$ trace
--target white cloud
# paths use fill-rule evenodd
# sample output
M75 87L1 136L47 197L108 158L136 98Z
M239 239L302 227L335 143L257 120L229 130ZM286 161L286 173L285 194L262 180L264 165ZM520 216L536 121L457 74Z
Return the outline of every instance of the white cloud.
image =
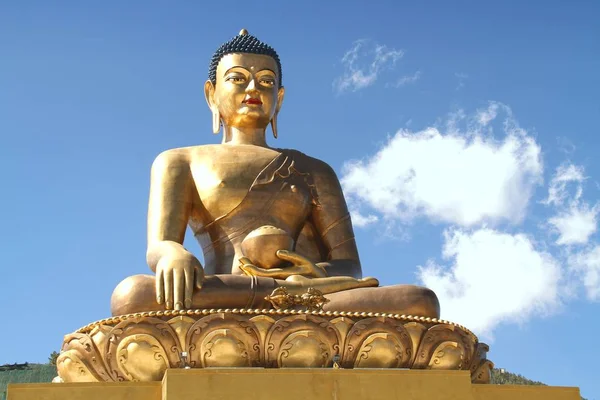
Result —
M579 200L582 194L582 188L581 184L585 179L583 167L570 164L563 164L557 168L556 172L549 185L548 196L543 202L548 205L552 205L559 206L564 204L566 200L570 197L572 202ZM574 194L570 194L567 189L568 183L576 183L576 190Z
M376 216L371 214L367 215L363 215L357 210L352 210L351 208L350 212L353 226L362 227L364 227L372 224L379 221L379 218Z
M492 223L504 220L517 223L523 218L535 185L541 182L542 165L539 145L513 119L509 108L499 103L491 103L483 120L488 126L500 112L505 114L503 139L498 140L489 134L491 128L482 125L481 112L472 119L467 130L460 131L457 124L465 118L462 112L455 113L448 123L444 133L433 127L416 132L403 129L397 132L378 152L367 159L347 162L344 166L341 181L346 195L362 214L380 214L384 220L395 220L406 223L422 215L433 220L466 226L487 222Z
M498 103L491 103L487 109L478 110L476 117L479 124L484 127L488 125L491 121L495 120L498 114L498 110L500 106Z
M448 113L448 116L445 125L446 132L444 133L447 135L456 135L460 136L461 132L459 128L459 124L463 122L466 118L466 115L463 109L458 109L458 110Z
M487 107L470 114L458 109L436 126L416 131L402 129L388 139L380 149L364 159L346 162L342 171L341 182L357 226L377 225L385 237L407 236L406 225L420 218L451 225L445 232L441 260L432 259L418 268L417 276L421 284L435 291L440 299L443 318L463 324L482 336L490 338L498 324L524 322L532 317L546 315L559 311L563 301L582 287L590 300L600 300L600 245L591 239L597 231L600 203L585 202L582 191L587 178L583 167L567 163L558 167L548 186L547 197L541 201L554 212L543 226L556 234L555 244L567 248L559 248L534 239L534 234L545 234L544 230L516 234L500 231L497 224L505 222L517 224L526 216L535 187L542 183L543 169L541 149L532 134L521 128L506 105L492 101Z
M592 206L582 200L583 190L583 183L586 179L583 167L567 163L558 167L548 189L548 196L542 203L555 207L556 215L550 218L548 222L554 232L558 234L556 245L569 245L586 244L597 229L597 219L600 208L599 204Z
M566 245L583 244L587 243L592 234L596 233L597 227L597 223L598 207L591 208L586 204L574 206L563 212L560 212L555 216L549 219L549 224L552 225L559 236L555 243L558 245Z
M596 246L586 251L582 251L571 256L569 260L570 266L575 272L580 274L588 299L594 301L600 300L600 245L596 245Z
M442 255L444 259L451 262L451 266L441 266L432 261L418 268L418 278L423 284L436 292L441 302L442 318L465 325L480 335L491 337L494 327L503 322L521 322L533 315L551 313L560 304L559 283L561 279L560 264L548 253L538 250L532 240L524 234L513 235L484 228L470 232L459 229L445 231L445 242Z
M420 71L418 71L411 75L407 75L403 76L397 81L393 84L387 85L389 86L398 88L409 84L412 84L419 80L422 74Z
M557 168L548 189L548 196L542 203L554 207L555 215L548 220L548 224L553 232L557 234L556 245L567 246L568 264L570 271L574 273L584 287L588 300L600 300L600 244L589 243L593 234L597 231L600 206L598 202L592 206L583 199L583 186L587 178L583 167L568 163L564 163Z
M372 45L366 40L357 40L350 50L346 52L341 61L344 66L344 71L343 75L335 80L333 85L335 90L339 93L347 91L356 91L370 86L376 82L381 71L388 69L394 66L396 62L404 56L404 51L390 48L384 45Z

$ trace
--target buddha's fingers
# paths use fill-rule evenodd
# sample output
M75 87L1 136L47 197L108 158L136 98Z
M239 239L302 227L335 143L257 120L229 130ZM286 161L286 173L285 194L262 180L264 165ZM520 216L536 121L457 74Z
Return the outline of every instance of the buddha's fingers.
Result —
M276 254L278 258L292 263L295 266L290 268L285 268L285 271L295 271L294 274L303 275L308 277L317 278L327 277L326 271L321 267L317 265L307 258L297 253L285 250L279 250ZM292 268L298 268L296 269L290 269ZM289 272L286 276L289 276Z
M308 278L300 276L292 276L285 280L286 284L285 286L294 291L294 294L302 294L309 288L313 288L318 290L325 294L333 293L364 287L375 286L378 282L368 277L366 281L362 279L357 279L352 277L342 276L319 278Z
M379 280L373 277L366 277L358 280L360 283L362 288L363 287L378 287L379 285Z
M239 260L239 262L241 266L246 265L252 265L252 261L249 258L245 257L240 257Z
M277 257L285 261L288 261L295 265L299 265L312 264L312 261L311 261L305 257L297 253L288 251L286 250L278 250L276 253Z
M274 278L274 270L264 269L256 266L252 264L242 264L241 266L240 264L240 269L248 276L254 276L269 277Z
M301 275L306 272L304 267L294 266L283 269L279 268L264 269L251 264L245 264L240 267L246 274L251 276L268 277L276 279L285 279L292 275Z
M184 302L183 304L186 309L191 307L191 301L193 293L195 283L194 279L195 271L194 269L190 270L186 269L184 271Z
M179 310L183 309L184 305L184 295L187 290L186 283L185 274L182 269L173 269L173 289L174 293L173 304L175 310Z
M248 263L244 263L240 258L240 263L239 267L246 276L252 276L252 275L251 271L246 268L252 264Z
M194 271L195 277L195 281L196 287L197 289L201 289L204 281L204 272L203 268L199 267L196 267ZM187 308L191 307L191 302L193 293L193 289L191 294L190 297L190 306L186 306ZM192 281L194 280L189 280Z
M172 309L173 305L173 271L169 269L165 269L163 273L164 296L165 306L166 309Z
M155 280L156 300L158 304L163 304L164 300L164 287L163 274L163 270L159 268L156 274Z

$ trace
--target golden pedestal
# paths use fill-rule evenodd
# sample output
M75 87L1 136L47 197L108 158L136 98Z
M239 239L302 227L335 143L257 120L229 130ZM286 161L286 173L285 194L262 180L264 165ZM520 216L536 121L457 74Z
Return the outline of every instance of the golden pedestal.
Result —
M580 400L579 388L472 384L469 371L402 370L394 369L276 369L246 368L218 369L208 368L204 369L168 369L162 382L80 383L43 384L13 384L8 387L8 400L197 400L204 399L227 400L270 400L278 398L289 400L401 400Z
M216 368L289 368L402 369L467 370L473 383L488 383L492 364L486 357L488 346L482 343L467 329L451 322L429 318L393 314L356 312L249 309L160 311L119 316L93 323L66 337L57 364L59 376L66 383L89 382L160 381L167 370L187 367L193 369Z

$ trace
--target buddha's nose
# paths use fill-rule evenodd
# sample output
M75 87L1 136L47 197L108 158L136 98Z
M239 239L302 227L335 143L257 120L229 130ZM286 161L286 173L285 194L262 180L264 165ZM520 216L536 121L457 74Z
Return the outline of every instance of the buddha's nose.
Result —
M251 79L248 84L246 88L246 92L249 93L257 92L256 84L254 79Z

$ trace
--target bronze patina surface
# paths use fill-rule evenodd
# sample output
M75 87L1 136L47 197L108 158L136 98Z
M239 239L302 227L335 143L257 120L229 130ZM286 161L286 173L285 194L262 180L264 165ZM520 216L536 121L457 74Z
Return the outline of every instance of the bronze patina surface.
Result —
M282 367L294 366L331 367L336 356L341 367L461 369L471 370L475 382L487 382L491 363L485 359L485 345L463 327L439 320L440 306L434 291L414 285L380 286L376 278L363 278L351 219L338 178L329 164L294 150L268 147L266 131L270 124L275 138L278 134L277 118L284 100L280 59L274 50L244 30L214 53L204 91L212 116L212 131L223 134L222 143L167 150L158 156L152 166L149 198L147 263L155 275L137 275L125 279L115 289L110 303L114 318L95 324L93 329L66 336L59 362L59 376L65 381L160 380L166 369L180 366L182 353L187 354L191 368L243 366ZM203 249L204 265L182 245L188 225Z

